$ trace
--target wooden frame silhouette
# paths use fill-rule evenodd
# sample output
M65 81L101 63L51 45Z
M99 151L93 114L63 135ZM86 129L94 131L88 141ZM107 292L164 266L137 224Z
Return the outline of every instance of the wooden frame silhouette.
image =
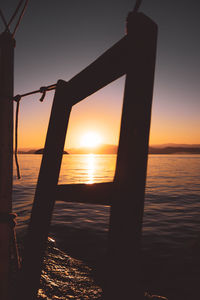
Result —
M111 205L111 209L108 254L106 261L107 267L104 289L104 299L130 299L130 294L138 300L143 298L143 291L139 279L140 266L139 261L140 244L147 162L149 134L155 63L157 32L157 27L155 23L143 14L137 13L128 18L128 34L84 70L67 82L60 80L58 81L53 103L44 152L42 160L28 232L24 258L21 275L21 288L19 288L20 299L34 299L38 289L43 257L54 204L56 199L67 201L78 201ZM57 185L58 181L66 134L69 118L72 106L118 78L126 74L126 78L117 164L113 183L101 183L90 185L79 184L75 185ZM132 278L127 272L130 268L132 272Z
M10 263L10 242L12 238L13 231L10 227L9 217L12 210L12 188L13 166L13 103L12 99L13 95L13 84L14 54L15 41L9 32L4 32L0 34L0 137L1 141L0 146L0 220L0 291L0 299L8 300L8 286Z

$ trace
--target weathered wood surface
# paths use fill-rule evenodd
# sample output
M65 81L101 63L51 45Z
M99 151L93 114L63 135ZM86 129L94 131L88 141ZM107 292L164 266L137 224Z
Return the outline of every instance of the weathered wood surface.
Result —
M14 49L14 41L9 33L4 33L0 35L0 213L10 213L12 208L12 183L13 161L13 99L12 101L13 93L13 71ZM9 260L9 249L11 233L8 224L0 222L0 299L8 300L8 281L10 261Z

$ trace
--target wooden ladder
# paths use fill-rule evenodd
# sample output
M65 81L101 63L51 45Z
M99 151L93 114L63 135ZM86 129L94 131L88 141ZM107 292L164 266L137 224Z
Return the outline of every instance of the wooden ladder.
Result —
M55 200L111 205L109 240L109 247L107 257L107 270L105 270L106 282L104 289L104 299L143 299L144 294L140 281L141 266L140 261L140 246L147 163L149 134L152 100L155 64L157 35L157 25L142 13L136 13L129 17L127 27L129 33L84 70L67 82L62 80L58 81L53 103L46 140L35 196L28 232L18 291L18 299L28 300L35 299L39 285L42 263L53 209ZM58 181L69 118L72 106L122 76L126 76L120 136L115 175L113 182L107 183L58 185Z

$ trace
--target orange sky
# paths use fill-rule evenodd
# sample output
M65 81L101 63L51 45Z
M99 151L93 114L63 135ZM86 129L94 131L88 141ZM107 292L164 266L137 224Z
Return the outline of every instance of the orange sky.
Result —
M87 66L124 36L126 29L126 20L128 13L134 7L131 0L118 1L113 11L113 1L79 1L79 5L74 1L62 1L55 7L55 0L47 1L29 1L29 5L15 36L16 40L14 68L14 94L22 94L56 82L59 79L69 80ZM199 116L200 106L199 96L200 92L199 80L200 76L199 58L200 48L200 37L199 33L200 23L199 13L200 1L193 1L193 6L187 1L181 2L181 10L179 1L143 1L140 10L154 20L158 25L158 38L151 128L150 137L150 144L177 143L200 144L200 120ZM117 144L119 132L123 92L124 78L117 81L75 106L70 119L66 148L79 147L81 138L87 131L96 131L102 138L102 143L109 144ZM38 101L40 94L21 99L19 121L19 148L39 148L44 146L45 139L53 96L53 91L47 95L43 104ZM8 21L18 3L17 0L2 1L1 8ZM0 33L4 30L4 24L0 21ZM45 6L48 1L48 10Z
M30 1L29 5L16 36L14 87L14 94L22 94L56 82L59 78L67 81L87 66L124 36L126 19L128 13L132 8L133 3L127 0L119 1L113 12L113 1L86 1L80 1L78 7L76 1L62 1L56 8L55 15L55 1L48 1L48 9L47 11L45 1ZM200 106L199 96L200 92L199 80L200 76L199 58L200 48L200 37L199 33L200 23L199 12L200 2L195 0L192 6L188 1L183 2L181 8L178 1L143 1L141 10L156 22L159 29L152 115L150 138L150 144L177 143L200 144L200 120L199 116ZM87 131L96 131L102 138L102 143L109 144L117 144L119 133L123 93L124 79L120 79L95 94L73 108L70 120L66 148L79 147L81 138ZM53 92L49 92L43 103L38 101L40 94L21 99L19 121L19 148L40 148L44 145L53 96ZM11 4L4 0L1 7L8 21L14 8L18 4L18 0L13 0ZM4 29L4 23L0 22L0 32ZM74 15L78 21L74 23Z
M73 107L70 119L66 140L65 149L81 147L81 139L84 134L88 132L96 132L101 138L103 144L118 144L123 94L124 77L94 94ZM155 93L152 112L152 117L150 137L150 144L181 143L195 144L200 143L200 136L198 128L200 128L200 121L196 118L191 118L190 112L186 113L181 113L181 107L179 114L175 113L169 104L162 111L156 104L156 91ZM44 146L45 139L49 116L50 116L51 105L54 93L50 92L43 103L37 102L38 96L32 99L24 98L21 102L19 124L19 148L40 148ZM183 111L187 108L182 107Z

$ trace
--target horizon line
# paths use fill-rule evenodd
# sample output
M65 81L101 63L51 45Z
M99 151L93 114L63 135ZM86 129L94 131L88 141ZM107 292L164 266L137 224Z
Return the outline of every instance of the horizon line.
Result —
M200 146L200 143L180 143L166 142L168 143L153 144L149 144L149 147L168 146L168 145L185 146ZM69 147L65 147L64 150L77 149L95 149L108 146L107 147L111 146L118 147L118 144L101 144L101 145L91 148L93 147ZM17 150L20 151L24 149L28 150L35 150L42 149L45 147L39 146L31 146L27 147L22 147Z

